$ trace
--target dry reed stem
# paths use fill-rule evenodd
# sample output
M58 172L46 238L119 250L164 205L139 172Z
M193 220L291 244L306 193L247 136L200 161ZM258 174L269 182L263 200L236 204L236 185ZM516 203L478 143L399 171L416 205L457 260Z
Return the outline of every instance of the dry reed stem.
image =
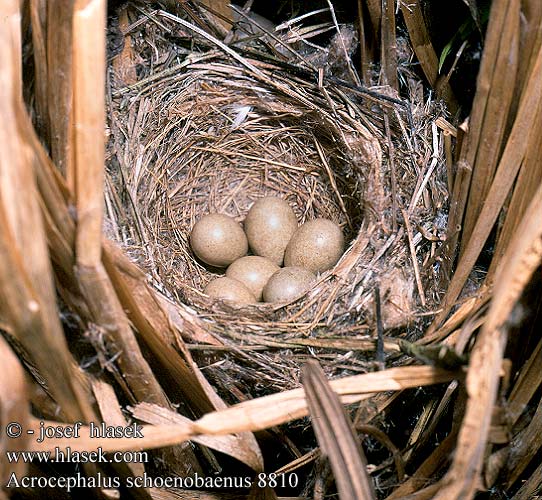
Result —
M503 354L506 343L508 327L507 322L511 316L512 311L531 276L542 260L542 186L539 186L536 194L528 208L515 236L508 248L496 280L493 298L487 318L478 337L470 359L466 385L469 396L466 412L459 435L455 458L452 466L443 481L443 487L436 499L455 498L472 498L479 485L481 469L485 453L493 405L495 401Z
M47 45L46 41L47 33L46 25L47 9L47 2L44 0L30 0L30 11L32 30L32 43L34 58L35 72L36 128L48 141L48 125L49 121L47 115L48 111L47 104L48 97L47 58Z
M521 37L521 43L522 51L526 56L521 58L518 70L518 89L523 91L527 81L529 73L533 66L536 59L536 55L542 44L542 34L539 28L542 21L542 5L535 0L528 0L522 3L522 9L523 23Z
M23 368L19 360L4 339L0 337L0 358L2 362L2 369L0 373L0 420L4 425L13 422L17 423L25 430L30 415L29 410L29 400L28 389ZM0 441L0 475L3 485L7 484L12 473L20 477L25 475L29 465L22 461L13 463L7 459L6 451L10 450L10 438L3 432ZM24 431L21 445L25 447L30 439L29 435Z
M311 420L323 455L328 457L334 474L340 498L344 500L362 500L375 498L374 487L367 471L367 462L357 437L354 433L352 425L341 404L337 395L332 391L322 370L316 361L312 360L303 367L303 383L306 395L307 403L311 416Z
M431 482L433 477L448 463L456 445L457 437L460 429L466 397L465 391L461 390L458 398L454 406L452 428L448 434L435 448L432 452L409 478L389 495L385 500L395 500L413 495L418 491L423 495L427 484ZM438 491L441 485L437 483L426 487L431 491L430 499Z
M539 77L542 67L542 48L538 53L537 61L533 69L508 140L505 147L485 203L473 231L472 236L467 245L458 264L443 301L443 309L436 317L433 323L433 328L437 327L447 315L460 293L490 233L524 159L528 144L524 139L533 133L539 136L542 132L535 125L534 120L538 114L533 114L530 110L537 109L542 99L542 82Z
M92 380L92 387L93 393L100 411L101 416L104 423L109 426L115 426L126 427L128 424L124 415L120 404L112 386L102 380ZM144 474L145 470L144 464L140 463L127 463L127 466L134 477L141 476Z
M231 23L226 22L222 19L232 19L232 8L228 0L201 0L201 3L205 6L212 7L213 11L220 15L220 17L215 16L211 18L214 22L214 24L220 24L227 30L231 29Z
M72 65L73 7L73 0L48 0L46 4L47 10L46 19L47 35L46 39L47 61L47 100L48 126L52 159L60 170L66 177L69 185L73 189L75 181L73 169L73 137L72 133L73 115L72 100L73 96ZM41 82L38 84L43 86L46 84Z
M396 91L398 91L397 56L396 28L395 9L395 2L392 0L382 0L381 15L380 37L381 69L383 84L388 85Z
M370 30L366 26L367 22L365 20L368 16L364 9L364 0L357 0L358 22L357 24L360 38L360 61L362 81L367 86L371 80L370 64L373 59L373 56L371 48Z
M401 10L409 35L410 40L423 71L429 83L441 96L447 103L449 109L453 114L457 109L458 105L452 89L448 83L444 83L441 89L439 88L438 75L438 59L436 53L429 36L422 10L420 0L416 0L406 3L401 3Z
M121 352L117 362L136 400L152 402L167 407L169 402L139 347L106 270L102 265L102 195L104 143L104 103L105 41L101 33L105 26L105 3L101 0L82 0L75 5L74 18L74 29L82 37L75 39L73 60L74 78L74 107L75 111L74 132L75 158L75 191L78 214L75 239L76 275L90 312L98 325L102 326L113 345L113 349ZM185 453L185 457L175 464L187 473L198 469L195 456ZM102 30L96 30L96 26L102 26Z
M372 30L376 37L380 29L382 14L382 5L381 0L366 0L367 9L369 13L369 18L372 26Z
M104 264L116 292L130 321L137 329L140 336L155 355L170 377L175 392L180 392L181 397L190 402L193 410L201 414L217 408L210 402L216 399L210 396L202 387L192 370L174 348L176 344L176 338L169 323L167 314L163 311L146 282L144 275L117 249L110 243L106 243L104 250ZM153 401L158 404L161 402Z
M26 138L22 133L23 109L21 90L20 55L20 20L17 1L3 4L0 58L3 62L0 72L0 98L2 102L3 118L0 130L3 151L0 160L0 174L3 180L0 186L0 212L2 233L0 237L2 271L0 275L3 299L0 303L2 317L6 317L13 333L32 357L38 368L45 378L51 391L63 406L67 416L73 420L90 418L93 412L70 362L71 356L68 350L59 319L47 246L32 168L33 156ZM13 124L17 133L13 134Z
M517 70L519 60L520 14L520 1L510 1L507 6L495 4L494 8L503 10L502 24L489 27L484 49L484 61L477 84L477 92L487 92L483 120L478 141L471 144L470 137L475 137L474 123L471 125L466 158L473 169L470 192L462 230L461 247L463 251L472 235L473 228L486 199L502 150L499 146L506 141L510 128L510 119L509 112L515 93ZM473 109L473 114L479 111ZM469 156L475 153L475 157Z
M105 129L105 39L104 34L106 19L106 5L104 0L76 0L73 17L73 105L74 113L73 132L75 187L74 191L77 213L76 239L75 243L76 265L83 268L92 268L99 264L101 256L104 166L103 161L105 149L103 129Z
M502 260L502 257L511 240L518 225L528 205L532 199L538 187L542 182L542 162L539 161L542 156L542 143L541 136L534 131L532 131L527 139L528 144L524 159L515 184L514 189L506 214L506 218L499 236L498 242L493 256L488 274L488 280L492 279ZM534 123L542 123L542 99L538 105L538 109L532 111L535 115Z
M182 443L195 437L204 435L215 436L257 431L294 420L308 415L308 408L303 389L296 389L259 398L235 405L226 409L208 414L196 421L184 420L172 425L143 426L143 438L117 438L103 439L89 438L89 426L82 426L80 439L76 441L64 438L52 438L41 443L31 441L28 450L54 450L55 446L63 447L70 446L73 451L93 450L102 445L104 452L134 450L157 448ZM447 382L462 376L462 374L424 366L397 368L330 381L331 388L340 396L343 404L349 404L369 398L375 393L389 391L398 391L408 388ZM38 429L40 421L32 418L29 424L31 429ZM14 440L14 449L23 449L21 444Z
M221 436L194 436L193 441L199 444L228 455L238 460L257 472L261 472L264 470L263 459L259 446L253 434L249 432L243 432L234 434ZM153 405L142 403L132 410L132 415L137 419L142 422L154 425L163 425L190 422L187 418L175 412Z
M118 361L124 368L124 374L133 373L128 378L130 387L124 385L129 397L132 390L143 399L147 397L151 400L167 406L169 403L161 388L157 384L154 377L142 355L126 320L119 303L106 284L108 279L99 267L91 272L89 280L83 280L77 285L72 267L75 235L75 228L66 206L67 189L63 186L60 178L54 172L36 139L33 145L41 162L40 168L36 170L41 193L46 201L47 210L45 214L48 222L49 243L55 246L55 258L61 257L63 276L60 280L63 284L61 290L67 302L73 305L86 317L90 318L90 312L86 307L90 305L94 317L98 317L98 322L108 325L117 325L120 330L115 330L122 335L116 339L117 346L125 346L122 350L123 354ZM79 287L88 284L90 279L90 301L84 305L79 296L80 292ZM189 460L172 460L171 465L185 467L190 471ZM103 141L102 133L98 132L96 138ZM34 138L33 132L29 131L28 137ZM100 246L102 234L98 234ZM144 376L138 376L148 370ZM79 268L79 272L84 272L84 269ZM126 363L129 368L126 372ZM102 276L96 280L97 275Z
M542 446L542 435L540 432L542 425L542 400L540 400L536 409L527 427L520 432L510 441L508 449L504 453L506 460L506 486L509 490L530 465Z
M542 464L536 468L530 476L516 493L513 498L513 500L529 500L533 499L540 490L542 483Z
M524 410L535 394L538 389L542 384L542 373L539 368L542 364L542 339L531 353L529 358L522 367L508 398L509 425L513 426L518 420Z

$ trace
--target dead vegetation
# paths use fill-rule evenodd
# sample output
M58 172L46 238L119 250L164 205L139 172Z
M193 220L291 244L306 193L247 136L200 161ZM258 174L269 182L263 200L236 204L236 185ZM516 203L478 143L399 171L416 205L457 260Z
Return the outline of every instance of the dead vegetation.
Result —
M453 114L458 105L447 76L438 76L438 62L419 2L405 3L358 1L359 37L340 26L331 1L320 12L288 21L277 34L222 2L129 2L115 13L120 35L110 27L107 53L105 0L78 0L73 5L57 0L4 1L0 9L0 145L0 350L5 369L0 373L1 430L13 421L38 435L41 423L65 429L82 421L81 438L57 437L39 442L26 431L19 437L0 436L3 487L14 477L74 475L40 463L11 463L7 450L49 451L69 447L74 451L155 450L147 463L84 464L79 470L86 478L118 478L121 485L90 490L98 498L295 498L441 498L473 498L478 490L524 500L540 493L541 339L534 325L540 314L540 262L542 258L542 8L537 0L493 0L474 101L468 120L456 124L438 100L423 98L418 77L398 52L397 26L403 23L428 84ZM252 200L274 191L291 201L299 217L326 215L341 223L351 244L340 262L303 297L285 307L257 306L239 311L209 301L199 290L214 273L192 259L185 235L198 216L214 208L242 219ZM253 488L126 487L129 479L143 477L253 477ZM91 421L123 426L132 421L143 424L143 438L91 438L88 432ZM4 488L1 496L72 498L65 489ZM262 472L299 478L299 484L275 488L257 481ZM314 33L335 33L325 48L313 42ZM363 57L358 76L352 49L358 43ZM484 267L478 257L491 249L491 262ZM327 15L325 23L313 21L312 16ZM238 34L228 33L236 18Z

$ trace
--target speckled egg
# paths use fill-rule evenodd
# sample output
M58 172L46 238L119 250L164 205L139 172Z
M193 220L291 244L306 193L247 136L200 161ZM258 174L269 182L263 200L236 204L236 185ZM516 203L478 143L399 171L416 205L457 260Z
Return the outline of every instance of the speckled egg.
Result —
M256 302L256 299L250 290L242 283L228 277L220 277L208 283L203 292L210 297L222 300L226 300L235 302L239 304L250 304Z
M286 267L279 270L270 278L263 291L263 298L265 302L288 302L294 299L310 288L316 278L315 274L307 269L299 267Z
M230 265L226 272L226 276L241 282L250 290L257 300L261 300L263 289L272 275L279 270L279 266L267 258L259 256L247 256L239 259Z
M327 219L320 218L306 222L293 235L286 249L285 253L284 264L288 267L293 266L306 268L315 273L326 271L335 265L341 256L344 250L344 237L341 229L336 223Z
M280 266L283 262L285 249L290 239L298 226L297 219L292 209L286 201L277 197L265 197L258 200L253 204L248 213L245 220L244 225L250 247L255 254L261 256L266 257L275 263Z
M190 242L192 249L197 257L204 262L215 267L225 267L246 254L248 250L248 241L241 225L232 218L223 214L213 213L204 216L194 225L190 237Z

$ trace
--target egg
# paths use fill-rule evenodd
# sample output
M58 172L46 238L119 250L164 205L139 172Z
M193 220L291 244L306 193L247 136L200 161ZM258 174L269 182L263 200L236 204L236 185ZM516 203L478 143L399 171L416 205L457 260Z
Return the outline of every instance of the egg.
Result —
M241 225L232 218L223 214L214 213L203 216L194 226L190 236L190 244L195 254L199 259L208 264L217 267L226 267L233 262L247 253L248 249L248 241Z
M307 269L299 267L285 267L274 273L264 288L263 293L263 298L265 302L288 302L294 299L310 288L316 278L315 274Z
M228 277L220 277L208 283L203 292L210 297L217 299L233 301L242 304L248 304L256 302L256 299L250 290L242 283Z
M259 256L246 256L237 260L229 266L226 272L226 276L241 282L250 290L257 300L261 300L264 287L267 283L269 279L275 272L279 270L279 266L267 258Z
M285 249L291 237L297 228L298 224L295 214L292 209L285 200L277 197L265 197L258 200L253 204L248 213L245 220L244 225L250 247L254 254L268 258L279 266L283 263Z
M319 218L307 222L301 226L293 235L285 251L284 263L286 267L294 266L299 267L303 267L315 273L325 271L333 267L342 255L344 248L344 237L341 228L335 223L328 219Z

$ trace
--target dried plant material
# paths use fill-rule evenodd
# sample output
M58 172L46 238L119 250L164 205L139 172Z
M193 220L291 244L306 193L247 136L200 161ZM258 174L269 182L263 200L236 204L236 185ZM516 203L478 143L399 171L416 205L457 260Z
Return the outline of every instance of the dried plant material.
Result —
M444 344L434 344L427 346L419 345L400 339L399 342L399 346L402 351L433 366L437 366L449 370L458 370L462 365L467 364L468 360L467 356L458 354L454 349Z
M203 433L207 429L221 429L220 432L239 432L239 430L258 430L281 424L290 420L306 416L308 411L302 388L288 391L244 402L217 413L205 415L196 423ZM399 390L409 387L422 386L428 384L448 381L460 375L452 372L426 367L402 367L330 381L331 388L340 395L343 403L351 403L369 398L371 393L390 390ZM242 422L246 424L246 428L238 429Z
M542 5L535 0L526 0L522 5L522 11L523 21L521 37L521 47L522 53L526 55L520 58L518 70L518 89L522 90L527 81L528 76L536 59L536 55L538 52L542 43L542 35L540 32L539 27L542 20Z
M516 482L530 464L537 454L542 446L542 435L540 431L542 424L542 401L540 401L534 414L527 427L516 435L511 441L504 465L506 472L507 487L511 488Z
M0 128L0 143L2 147L0 158L0 229L0 276L1 286L0 315L7 320L13 333L32 357L38 369L47 381L50 390L69 418L74 420L91 418L93 412L70 362L70 356L60 324L56 303L50 262L32 168L33 156L25 137L21 134L23 107L20 83L20 19L18 11L18 2L3 3L1 16L3 27L0 31L0 59L3 63L0 72L0 97L3 119Z
M121 451L172 446L204 435L215 436L258 431L297 419L308 415L308 408L303 389L295 389L243 402L226 409L210 413L195 421L181 419L174 424L143 426L141 432L144 437L99 439L89 437L89 426L81 426L80 439L75 441L64 438L52 438L41 443L31 442L29 446L33 450L54 450L55 445L61 447L71 446L74 451L92 450L101 445L104 451ZM421 366L397 368L330 381L330 386L341 398L342 404L349 404L369 398L375 393L389 391L397 391L408 388L448 382L462 376L461 373ZM33 418L29 424L32 429L39 429L39 421Z
M542 8L536 0L496 0L483 70L470 125L454 129L437 103L423 101L422 86L402 62L399 77L408 73L409 103L384 88L361 88L350 59L359 42L350 25L339 26L332 3L282 24L305 50L297 52L260 21L249 21L250 2L239 16L251 35L235 43L223 40L231 15L222 13L223 4L164 1L171 11L153 10L150 2L125 3L121 11L128 79L103 79L121 60L104 67L104 0L52 1L28 0L20 18L16 1L8 0L0 17L0 98L4 127L0 126L0 327L31 378L33 407L47 425L69 426L72 420L101 421L123 426L130 411L145 424L142 439L91 439L84 424L80 440L8 443L30 451L69 446L74 450L134 450L164 448L149 473L200 471L191 447L199 445L207 476L240 461L258 472L264 468L254 433L277 451L265 469L295 470L319 457L299 444L297 419L322 411L319 430L334 461L346 464L359 453L354 438L340 426L341 404L359 403L355 425L390 450L370 454L380 494L387 495L403 478L405 461L411 476L392 493L392 497L422 498L471 495L479 476L500 489L518 487L518 499L534 494L542 481L532 454L540 450L540 345L522 368L518 352L511 356L520 373L505 371L499 407L493 409L508 327L518 314L517 299L541 257L540 221L521 224L541 208L540 130L542 85L535 80L541 74ZM304 296L285 306L257 305L239 311L211 302L200 290L217 273L195 261L185 238L196 219L210 210L224 211L241 221L252 201L268 193L283 197L293 206L300 221L326 215L340 223L349 243L345 255ZM395 80L395 3L389 0L360 0L364 79L369 82L379 37L384 77ZM400 4L423 69L437 92L450 86L432 70L433 55L420 1ZM456 300L493 228L497 249L484 287L469 279L469 297ZM157 489L128 492L138 499L200 498L210 500L240 497L220 492ZM106 166L106 234L122 244L122 249L102 237L104 98L108 107ZM332 382L309 375L309 398L299 386L300 366L315 356ZM314 475L314 499L323 499L332 481L331 469L319 458ZM398 425L411 436L402 456L382 429ZM468 375L469 405L464 427L464 363L475 344ZM143 465L119 464L113 471L123 478L142 474ZM444 325L422 332L428 317L437 312L438 325L456 308ZM277 498L274 490L254 488L246 498ZM444 235L448 191L454 187L447 240ZM397 367L372 374L375 356ZM453 259L458 241L467 257L455 270ZM381 321L372 314L375 292L381 291ZM336 33L325 48L316 46L313 36ZM408 366L411 354L438 367ZM438 298L455 271L442 312ZM526 332L524 349L538 343L533 332ZM452 380L447 387L405 391ZM23 396L2 390L2 403ZM38 431L40 421L28 416L28 429ZM451 460L453 465L444 481L435 483ZM100 492L108 499L121 494L114 489ZM459 229L466 211L467 220L464 240ZM19 100L23 89L28 114ZM510 430L502 419L508 409ZM492 83L503 70L507 77Z
M467 139L465 158L473 170L470 192L462 233L461 246L465 248L471 236L474 225L486 200L502 150L498 145L504 144L508 135L510 119L509 112L515 93L516 74L518 65L520 0L493 3L492 9L495 14L491 16L484 48L484 56L478 77L476 101L473 107L473 115ZM483 116L483 121L477 119Z
M336 76L345 80L350 81L359 86L361 83L359 77L351 59L351 55L355 49L357 38L355 31L350 27L345 27L341 28L338 23L333 4L331 0L327 0L329 10L336 33L330 43L328 50L328 55L327 66L329 67L328 71Z
M105 27L105 3L101 0L82 0L76 4L73 29L95 43L82 43L74 45L74 87L76 170L76 194L78 214L75 243L75 256L77 260L77 274L83 294L98 325L106 325L105 329L116 348L123 351L118 361L128 381L128 385L138 399L168 406L167 399L142 354L105 269L101 264L102 244L101 226L102 222L102 193L104 137L99 131L104 128L104 96L105 40L100 34L96 35L94 25Z
M534 119L538 116L530 111L539 107L542 96L542 81L539 77L542 67L542 50L539 50L537 60L529 79L518 113L498 166L484 205L478 218L471 237L461 256L443 302L443 309L435 318L433 325L438 326L447 315L461 291L491 231L506 198L509 193L519 169L524 159L528 143L525 138L532 134L541 134L540 129L535 126Z
M64 287L61 291L68 294L65 299L86 315L90 314L87 308L83 307L78 296L72 296L69 291L70 282L76 281L72 267L74 246L75 226L69 214L64 194L68 190L44 153L32 130L28 128L27 136L32 140L38 159L35 172L37 176L41 194L44 198L47 209L45 213L48 223L47 227L49 243L60 264L62 280ZM137 323L143 333L149 334L151 339L159 341L160 337L153 332L152 327L167 329L168 321L159 308L154 308L145 321L141 323ZM128 302L130 308L135 308L134 315L147 300L154 301L148 290L146 284L142 283L140 287L134 286L139 283L136 278L133 289L135 300ZM150 343L161 350L168 361L173 375L181 370L184 363L178 353L158 342ZM140 271L134 272L134 265L121 259L116 259L118 266L129 276L141 277ZM194 395L201 394L196 389L201 383L200 379L190 379L190 371L185 368L185 372L181 375L181 379L191 380L190 393ZM130 350L131 355L137 356L139 347L134 343L136 351ZM109 269L111 276L115 279L115 270L111 265ZM205 403L206 412L213 408L209 403ZM137 375L134 382L139 383L143 382ZM141 387L146 390L150 387L145 382ZM129 338L127 342L134 342L133 338ZM174 335L169 342L175 342ZM105 249L111 251L111 246ZM134 319L141 318L141 314ZM25 126L29 123L25 120ZM128 393L130 389L126 386Z
M128 15L126 6L120 10L119 16L119 29L122 36L123 34L123 46L121 52L115 57L113 59L112 63L116 78L117 78L125 85L129 85L133 84L137 81L136 68L136 56L134 53L132 46L132 39L130 34L126 33L129 25Z
M541 463L531 475L523 484L513 497L513 500L529 500L533 499L540 490L542 486L542 465Z
M540 185L503 259L503 263L496 278L493 299L485 322L471 355L466 383L469 396L466 412L459 435L456 454L451 469L443 480L443 488L436 497L438 500L452 497L472 498L479 484L482 465L491 421L492 409L496 397L502 359L508 331L507 321L511 318L512 311L531 276L542 260L542 187ZM539 57L537 67L541 63L542 57Z
M72 81L72 58L73 12L74 4L72 0L48 0L46 4L47 10L46 18L47 36L46 34L48 92L47 101L49 135L51 142L51 157L59 169L68 180L69 185L73 188L75 180L73 169L73 138L72 134L73 114L72 100L73 96Z
M542 166L540 159L542 156L542 140L540 140L540 135L533 131L529 135L527 139L528 144L524 159L515 184L513 193L508 207L506 213L506 218L499 236L499 240L492 259L490 269L488 273L488 279L492 279L501 262L502 257L513 236L516 229L538 187L542 182ZM542 122L542 100L538 105L538 109L531 111L537 115L534 120L534 124Z
M464 406L466 397L465 391L461 390L453 411L453 422L451 431L438 445L433 451L422 463L409 479L402 484L387 497L387 500L394 500L406 497L411 494L415 496L418 490L423 498L426 492L425 487L432 479L449 461L454 449L461 424L461 418L464 411ZM431 493L428 498L432 498L441 488L441 483L437 483L426 487Z
M97 402L103 422L109 426L119 426L124 428L127 426L127 422L125 418L120 405L114 391L113 387L105 382L96 379L92 384L93 393ZM134 476L141 476L145 473L145 468L144 464L135 462L126 464Z
M105 127L105 39L104 35L106 16L106 5L104 0L76 0L73 21L73 100L74 116L73 129L75 160L75 193L77 213L76 242L76 252L77 265L83 267L97 266L101 259L104 165L103 161L105 148L103 131Z
M444 340L448 336L464 322L475 315L486 306L491 297L491 289L487 286L482 285L476 296L470 297L458 306L456 310L440 328L433 332L427 334L417 342L420 344L425 345Z
M416 0L413 2L407 3L401 3L401 10L409 35L411 43L421 65L423 71L429 83L446 101L450 110L453 112L457 109L457 101L449 84L445 83L439 89L438 80L438 59L430 38L423 15L420 0Z
M112 210L125 249L142 264L155 284L171 301L183 302L184 340L205 332L217 344L232 345L231 352L246 351L245 361L253 362L248 345L283 347L308 345L306 340L325 343L325 338L343 336L353 325L362 330L373 327L372 301L374 284L400 268L411 267L411 257L402 222L388 207L387 178L390 165L389 151L393 149L397 200L411 199L420 173L411 167L411 153L405 145L416 141L407 125L409 118L399 103L388 121L389 136L382 137L383 116L393 111L388 96L374 96L374 104L383 108L381 113L350 93L350 89L324 80L318 84L289 75L268 61L233 59L221 45L184 23L180 27L189 29L198 43L211 44L218 50L181 62L173 73L170 67L142 79L131 87L112 86L110 154L120 163L110 165L110 177L116 177L119 197L129 198L129 204ZM281 196L292 206L300 222L316 217L332 218L342 226L350 245L340 262L305 295L284 306L258 304L238 311L211 300L200 291L219 274L195 260L187 240L193 224L208 212L221 211L241 221L256 198L268 195ZM418 140L432 150L436 143L438 151L419 154L430 157L433 169L424 171L426 180L419 190L424 197L410 216L413 229L413 243L418 257L423 259L429 248L414 229L419 219L433 220L435 206L424 203L447 183L439 166L439 133L435 127L435 141ZM271 375L275 388L295 386L290 369L296 370L295 351L272 354L273 362L258 363L262 371ZM395 310L390 326L399 326L400 316L415 319L419 306L411 293L397 300L402 292L402 281L388 290L382 306ZM180 29L175 18L156 11L156 21L173 29ZM414 134L424 134L433 129L423 112ZM159 38L153 39L161 58L171 49ZM421 279L428 278L427 290L435 283L433 271L420 270ZM142 38L133 37L136 52L146 43L147 36L142 30ZM387 234L393 218L399 221L397 234ZM307 339L307 332L320 330L319 338ZM348 37L342 39L348 52Z
M157 299L147 284L143 273L132 263L111 243L106 243L103 256L105 267L124 309L128 313L130 321L136 326L141 337L156 356L185 400L190 402L193 409L201 414L223 407L223 403L216 403L216 395L214 391L206 393L200 382L186 362L175 349L178 341L169 324L168 317L161 307Z
M18 359L3 338L0 336L0 358L2 362L2 369L0 373L0 421L6 428L6 432L2 432L0 439L0 475L3 485L7 484L12 473L23 477L27 470L28 464L23 461L15 462L9 461L5 451L11 450L11 438L8 434L9 430L8 425L18 425L21 429L25 429L30 416L30 405L24 371ZM24 448L31 437L24 431L21 440L21 444Z
M413 320L412 316L413 312L412 307L413 303L414 283L412 277L405 276L405 270L397 268L393 270L386 276L381 279L380 286L380 294L384 298L382 310L383 323L384 329L396 328L407 324Z
M398 91L397 62L396 22L395 17L395 2L392 0L382 0L382 13L380 31L381 29L381 42L380 47L383 82L388 85L393 89Z
M405 461L399 449L383 431L372 425L357 424L355 428L359 433L368 435L376 440L381 444L388 449L394 461L398 480L403 481L405 477Z
M218 16L212 16L212 20L222 26L226 29L230 29L231 24L225 21L225 19L232 19L232 8L228 0L199 0L203 6L211 7L214 12L220 15Z
M432 453L422 464L410 478L391 493L385 500L394 500L406 498L423 488L430 480L449 460L449 456L453 451L457 434L452 433L442 440ZM440 489L440 484L436 486Z
M412 266L414 270L414 274L416 279L417 289L420 299L422 306L425 307L426 303L425 294L422 283L417 259L415 246L413 242L413 235L409 220L406 212L403 208L402 213L408 238L411 260L412 258Z
M346 415L337 395L332 391L324 374L317 362L309 362L303 369L303 382L312 422L323 455L329 458L341 500L359 500L375 498L374 487L366 469L367 465L363 451L357 438L353 431L351 423Z
M46 0L32 0L30 3L30 11L32 30L32 42L36 75L35 80L36 116L36 127L38 131L43 136L48 139L49 126L48 111L48 89L47 46L46 42L47 32L46 26L47 4Z
M175 303L170 300L161 294L155 292L161 308L168 316L172 326L177 329L185 341L195 344L201 343L219 348L225 345L206 330L202 321L198 318L192 315L186 306L182 304Z
M242 433L222 436L194 436L193 440L197 443L231 456L244 463L255 471L259 472L263 471L263 459L257 443L253 435L249 433ZM134 417L143 422L155 425L163 425L190 422L187 418L172 411L145 403L142 403L131 410Z
M530 357L521 368L521 370L511 391L508 401L507 413L510 424L515 424L526 407L542 384L542 372L539 367L542 366L542 339L534 349L530 355Z

